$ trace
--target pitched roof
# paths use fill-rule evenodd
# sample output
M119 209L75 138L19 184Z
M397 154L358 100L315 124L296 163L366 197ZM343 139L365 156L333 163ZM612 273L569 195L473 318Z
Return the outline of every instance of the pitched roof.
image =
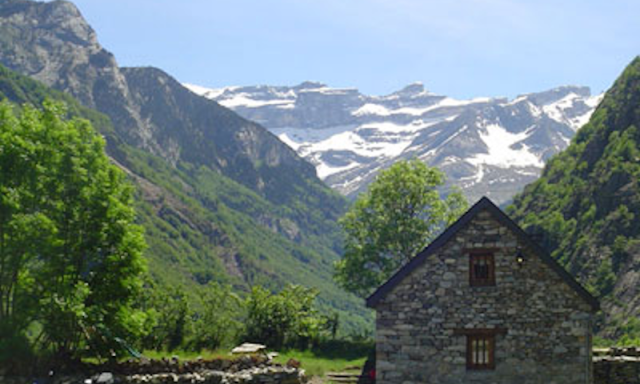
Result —
M408 275L425 261L431 255L438 250L452 238L457 232L468 224L477 214L483 210L489 211L495 219L508 228L546 264L581 297L596 311L600 309L599 301L593 296L581 285L539 245L510 218L487 197L483 197L475 204L453 224L416 256L407 263L386 282L382 285L370 296L366 300L366 305L373 308L382 299L398 284Z

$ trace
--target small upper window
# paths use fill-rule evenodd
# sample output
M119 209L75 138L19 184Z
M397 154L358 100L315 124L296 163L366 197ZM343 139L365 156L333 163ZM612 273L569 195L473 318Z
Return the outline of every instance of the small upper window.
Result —
M494 257L492 253L472 253L470 256L470 269L469 273L470 279L470 285L475 286L486 286L495 285Z
M494 369L495 367L494 353L495 345L495 334L482 334L484 333L474 334L472 333L467 336L467 368L476 370L485 369Z

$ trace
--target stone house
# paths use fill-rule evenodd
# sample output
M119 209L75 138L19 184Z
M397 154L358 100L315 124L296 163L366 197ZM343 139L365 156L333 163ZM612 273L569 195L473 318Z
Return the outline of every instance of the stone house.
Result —
M457 221L371 295L366 304L376 310L376 375L378 384L432 383L437 384L470 383L540 384L592 383L591 351L593 318L599 307L598 301L578 283L500 209L485 197L473 206Z

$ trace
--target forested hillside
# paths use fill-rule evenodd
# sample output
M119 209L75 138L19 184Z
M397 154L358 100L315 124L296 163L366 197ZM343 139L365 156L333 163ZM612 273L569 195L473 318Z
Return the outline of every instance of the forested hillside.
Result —
M247 292L250 285L258 284L276 290L291 282L317 288L322 292L317 302L329 313L336 311L341 314L343 330L352 330L364 325L365 312L359 300L341 291L332 281L333 262L340 247L339 233L333 218L308 208L302 203L280 207L246 187L204 166L198 167L185 163L172 166L161 158L126 144L119 137L107 116L81 105L67 94L46 87L38 82L0 66L0 99L7 99L17 104L41 105L45 98L63 101L68 106L70 115L88 119L107 139L109 153L113 161L126 171L137 188L136 201L138 220L145 229L148 248L145 253L150 274L161 289L183 286L190 296L190 287L201 286L213 281L232 284L238 292ZM344 201L319 184L317 192L333 199L335 215L339 214Z
M205 284L211 280L231 283L241 291L256 283L274 289L288 283L297 283L321 289L319 301L324 307L355 315L342 318L358 324L364 313L364 307L355 297L345 294L332 281L333 264L341 250L340 232L336 222L346 208L346 201L327 187L316 177L314 168L264 128L239 116L232 111L191 92L166 73L156 68L120 68L113 55L100 45L96 34L74 5L65 1L45 3L26 0L11 0L0 3L0 62L11 70L39 81L78 100L56 93L56 98L64 98L91 119L107 138L107 152L115 162L124 168L138 187L138 213L145 228L149 248L146 252L152 277L166 284ZM4 94L15 102L36 102L52 91L4 71L16 83Z
M515 199L510 212L529 232L542 234L544 245L563 265L602 298L604 316L600 328L600 334L611 338L628 337L640 337L640 231L638 223L640 212L640 57L636 57L624 71L607 93L588 123L580 129L568 148L548 162L539 180L527 186Z

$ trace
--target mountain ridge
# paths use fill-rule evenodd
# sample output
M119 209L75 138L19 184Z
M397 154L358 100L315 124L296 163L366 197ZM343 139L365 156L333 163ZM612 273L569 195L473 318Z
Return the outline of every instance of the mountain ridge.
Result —
M153 79L172 87L172 92L182 92L182 99L189 98L177 81L161 70L153 67L129 68L120 68L113 55L100 45L95 32L72 3L60 0L47 3L15 0L0 7L2 35L0 36L2 63L10 69L23 73L49 86L69 93L87 107L105 112L112 120L119 135L129 143L161 157L174 164L180 159L178 148L205 146L194 152L205 158L197 159L198 163L217 166L222 172L242 183L254 183L249 187L255 187L260 180L252 180L243 161L258 162L257 158L277 146L277 154L270 152L272 163L277 162L296 167L302 172L308 172L308 165L261 127L252 122L242 118L216 103L202 101L194 98L185 103L205 105L211 124L194 121L189 125L176 122L178 116L173 116L172 126L161 119L151 119L148 113L144 114L141 109L146 101L154 102L153 95L140 93L144 88L132 89L132 85L144 83L155 86L155 90L161 89L161 84L152 84ZM247 140L236 140L235 136L240 129ZM201 140L197 135L215 135L211 140ZM185 151L184 156L194 156L193 151ZM249 180L241 180L239 173L243 173ZM206 155L222 153L220 157ZM177 101L165 99L165 103Z
M363 191L378 171L401 159L416 157L447 172L450 185L459 185L472 201L486 194L499 203L506 202L527 183L533 181L542 168L545 160L565 147L577 128L587 120L601 96L592 96L588 87L563 86L542 92L523 94L513 99L480 97L468 100L459 100L429 92L419 81L387 95L371 96L360 93L356 88L332 88L317 82L305 82L292 87L263 85L212 89L186 84L193 92L217 101L244 116L262 124L315 165L318 176L333 188L351 199Z

